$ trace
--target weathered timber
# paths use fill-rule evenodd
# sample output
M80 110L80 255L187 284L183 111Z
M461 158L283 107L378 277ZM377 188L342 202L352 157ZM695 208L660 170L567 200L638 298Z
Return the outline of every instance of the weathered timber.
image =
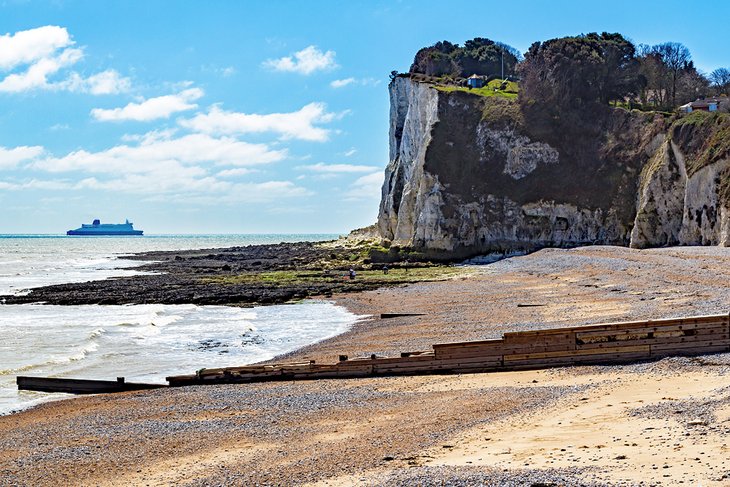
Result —
M678 325L693 325L709 323L718 323L727 322L729 316L725 314L723 315L715 315L675 318L629 322L623 322L556 328L537 330L514 332L506 332L504 335L505 339L511 336L518 335L526 336L531 335L546 335L576 332L580 332L610 330L619 330L627 328L652 327L658 327Z
M163 384L155 384L126 382L123 378L119 378L115 381L61 378L18 376L16 380L17 384L19 390L26 390L44 392L58 392L74 394L91 394L120 392L161 388L168 386Z
M381 319L387 319L399 317L423 316L425 316L425 313L393 312L391 313L381 313L380 316Z
M728 314L682 318L613 323L505 333L502 339L434 344L433 351L405 352L398 357L380 357L374 356L350 359L342 354L339 362L328 364L307 363L256 365L231 368L203 369L194 375L167 377L171 386L199 384L328 378L348 378L389 375L412 375L481 372L529 369L585 364L620 363L664 357L668 355L694 355L730 351L730 320Z
M697 355L730 351L730 315L720 315L613 323L505 333L502 339L435 344L432 351L404 352L395 357L379 357L373 354L364 357L351 359L341 354L339 362L329 363L306 362L203 369L194 374L167 377L170 386L202 384L241 383L290 380L307 380L325 378L352 378L378 376L465 373L531 369L590 364L610 364L655 359L672 355ZM41 379L47 381L64 381L54 386L53 391L68 392L73 382L75 392L81 393L83 384L96 384L87 386L88 393L109 392L159 387L155 385L104 381L88 381L69 379ZM22 380L34 378L18 378L19 388Z

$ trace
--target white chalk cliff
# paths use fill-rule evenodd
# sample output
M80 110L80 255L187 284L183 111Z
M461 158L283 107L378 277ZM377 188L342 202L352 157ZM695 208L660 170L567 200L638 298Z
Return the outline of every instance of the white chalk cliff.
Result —
M439 91L433 85L398 76L390 83L390 160L385 173L377 227L380 237L392 245L457 256L475 255L480 253L525 251L552 246L562 247L589 244L608 244L644 247L671 245L727 245L730 241L730 211L721 197L721 183L730 165L728 159L711 163L688 174L686 156L661 116L612 110L598 130L581 129L573 135L508 114L517 102L477 96L468 93Z

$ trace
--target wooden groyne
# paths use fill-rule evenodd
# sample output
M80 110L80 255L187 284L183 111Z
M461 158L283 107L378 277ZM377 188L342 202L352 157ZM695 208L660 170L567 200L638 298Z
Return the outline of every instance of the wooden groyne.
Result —
M120 392L138 390L162 388L167 386L163 384L154 384L126 382L123 377L119 377L116 381L60 378L18 376L16 380L17 384L19 390L28 390L44 392L58 392L76 394L91 394Z
M502 339L435 344L432 351L406 352L399 357L370 357L350 359L343 355L337 363L320 364L311 362L203 369L194 374L167 377L170 387L200 384L238 383L284 380L300 380L326 378L346 378L399 375L447 374L545 368L581 364L612 364L648 360L677 355L698 355L730 351L730 315L719 315L614 323L505 333Z

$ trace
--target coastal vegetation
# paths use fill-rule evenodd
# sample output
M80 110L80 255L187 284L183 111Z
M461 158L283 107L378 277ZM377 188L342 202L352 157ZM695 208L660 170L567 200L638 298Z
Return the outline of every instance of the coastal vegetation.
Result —
M510 99L517 99L519 88L518 83L514 81L494 79L490 81L484 86L480 88L474 88L456 85L435 85L436 89L443 92L450 92L459 91L485 97L500 97Z
M207 283L239 285L240 284L264 284L276 286L302 285L330 281L341 283L363 283L380 286L404 284L416 282L437 281L466 276L470 272L464 267L458 267L442 265L432 265L421 267L396 267L385 272L381 269L370 268L357 271L355 279L350 279L347 271L278 271L257 273L253 272L218 276L202 279Z
M681 144L684 151L689 157L687 163L687 172L690 177L704 167L727 157L730 152L730 114L724 113L712 113L700 111L696 111L676 120L671 128L675 140Z
M550 107L553 112L583 110L591 104L622 106L629 109L670 112L679 106L699 98L723 95L730 91L730 69L721 67L707 74L700 72L695 66L688 48L679 42L666 42L653 45L635 44L619 33L596 32L535 42L523 56L514 48L504 43L480 37L466 41L463 46L444 40L418 50L406 76L433 84L441 91L463 91L486 97L497 96L516 98L519 91L521 103ZM472 74L487 80L488 85L470 88L465 81ZM510 85L506 87L501 84L508 79Z
M474 74L482 76L498 76L507 77L515 74L515 69L522 55L514 48L504 43L496 42L486 38L478 37L465 42L463 46L446 41L438 42L431 46L425 47L418 51L408 73L412 74L419 73L435 77L465 78Z

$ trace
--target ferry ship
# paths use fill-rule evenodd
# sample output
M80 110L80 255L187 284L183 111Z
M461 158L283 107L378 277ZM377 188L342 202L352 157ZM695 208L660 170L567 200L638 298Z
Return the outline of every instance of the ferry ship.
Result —
M102 224L99 219L95 219L91 224L84 224L79 228L65 232L67 235L84 236L139 236L143 235L143 230L135 230L132 223L127 220L122 224Z

